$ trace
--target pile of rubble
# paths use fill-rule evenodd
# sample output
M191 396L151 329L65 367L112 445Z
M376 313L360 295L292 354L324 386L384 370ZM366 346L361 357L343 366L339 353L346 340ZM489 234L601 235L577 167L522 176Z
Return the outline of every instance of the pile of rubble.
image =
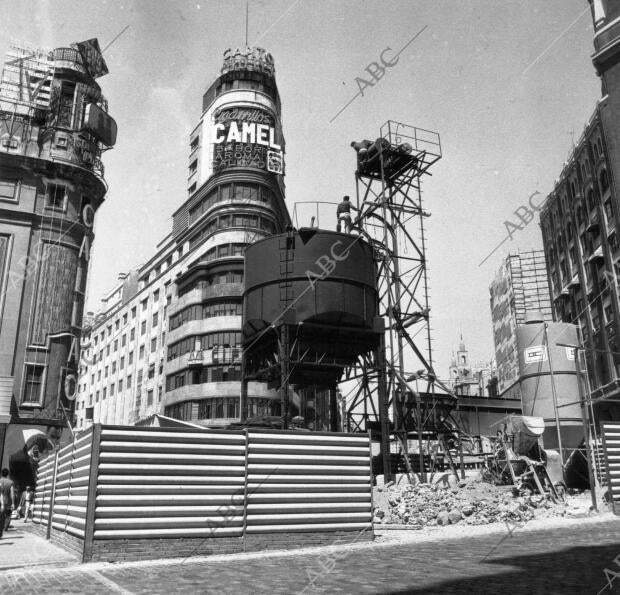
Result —
M589 515L589 508L583 494L566 495L564 503L558 504L538 494L522 496L514 492L511 486L496 486L475 478L458 482L454 481L446 482L444 486L437 484L424 484L412 485L405 483L398 485L392 483L374 488L374 519L376 523L390 525L409 525L413 528L421 529L427 527L452 524L483 525L496 522L524 523L533 519L566 516L580 517Z

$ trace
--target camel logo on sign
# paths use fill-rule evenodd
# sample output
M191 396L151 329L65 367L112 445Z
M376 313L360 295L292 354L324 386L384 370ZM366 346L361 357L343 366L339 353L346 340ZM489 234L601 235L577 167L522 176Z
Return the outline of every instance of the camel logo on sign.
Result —
M524 351L524 358L525 364L528 364L540 362L547 361L548 358L546 346L542 345L528 347Z

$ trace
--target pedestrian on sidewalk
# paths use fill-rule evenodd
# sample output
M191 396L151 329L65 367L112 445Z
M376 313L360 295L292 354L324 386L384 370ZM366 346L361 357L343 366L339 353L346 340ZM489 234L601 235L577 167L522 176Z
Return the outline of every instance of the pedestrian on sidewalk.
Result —
M27 522L29 517L32 519L34 498L34 492L31 486L27 486L26 490L24 493L24 498L25 502L24 509L24 522Z
M15 506L15 490L13 481L8 477L9 473L8 469L4 468L1 472L0 483L0 539L4 531L9 528L11 517L11 511Z

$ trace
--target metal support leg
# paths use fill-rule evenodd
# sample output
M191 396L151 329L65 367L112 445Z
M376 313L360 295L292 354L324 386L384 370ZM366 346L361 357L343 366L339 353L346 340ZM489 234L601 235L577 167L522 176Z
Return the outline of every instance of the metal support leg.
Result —
M392 481L392 477L390 461L390 453L389 449L390 443L389 439L390 435L390 425L388 413L386 372L384 335L381 335L380 344L378 348L375 352L378 376L377 388L379 412L381 432L381 451L385 483Z
M287 324L283 324L280 328L280 359L281 375L280 394L282 429L287 429L289 420L289 369L290 365L289 350L289 328Z

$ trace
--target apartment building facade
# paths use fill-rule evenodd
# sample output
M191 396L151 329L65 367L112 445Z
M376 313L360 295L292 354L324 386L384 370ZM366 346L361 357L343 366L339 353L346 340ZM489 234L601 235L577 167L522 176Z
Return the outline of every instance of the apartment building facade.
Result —
M620 176L620 56L617 49L620 42L620 5L616 2L598 0L590 2L595 29L593 63L602 83L602 96L563 168L539 215L546 257L555 320L574 323L580 327L585 350L589 383L593 399L597 401L596 412L600 419L620 419L620 408L614 400L620 398L620 358L618 340L620 317L618 279L620 272L620 249L618 235L620 204L618 194L618 182Z
M84 336L85 347L77 411L77 427L83 427L91 421L122 424L146 423L156 413L205 425L222 425L239 420L241 377L241 316L245 247L253 241L282 231L291 223L284 201L283 139L280 101L272 56L260 48L226 50L221 74L209 87L203 97L203 110L198 124L190 135L187 199L172 215L172 232L158 245L156 254L138 270L125 275L103 301L103 307ZM276 395L263 384L251 382L247 393L251 415L271 414Z

